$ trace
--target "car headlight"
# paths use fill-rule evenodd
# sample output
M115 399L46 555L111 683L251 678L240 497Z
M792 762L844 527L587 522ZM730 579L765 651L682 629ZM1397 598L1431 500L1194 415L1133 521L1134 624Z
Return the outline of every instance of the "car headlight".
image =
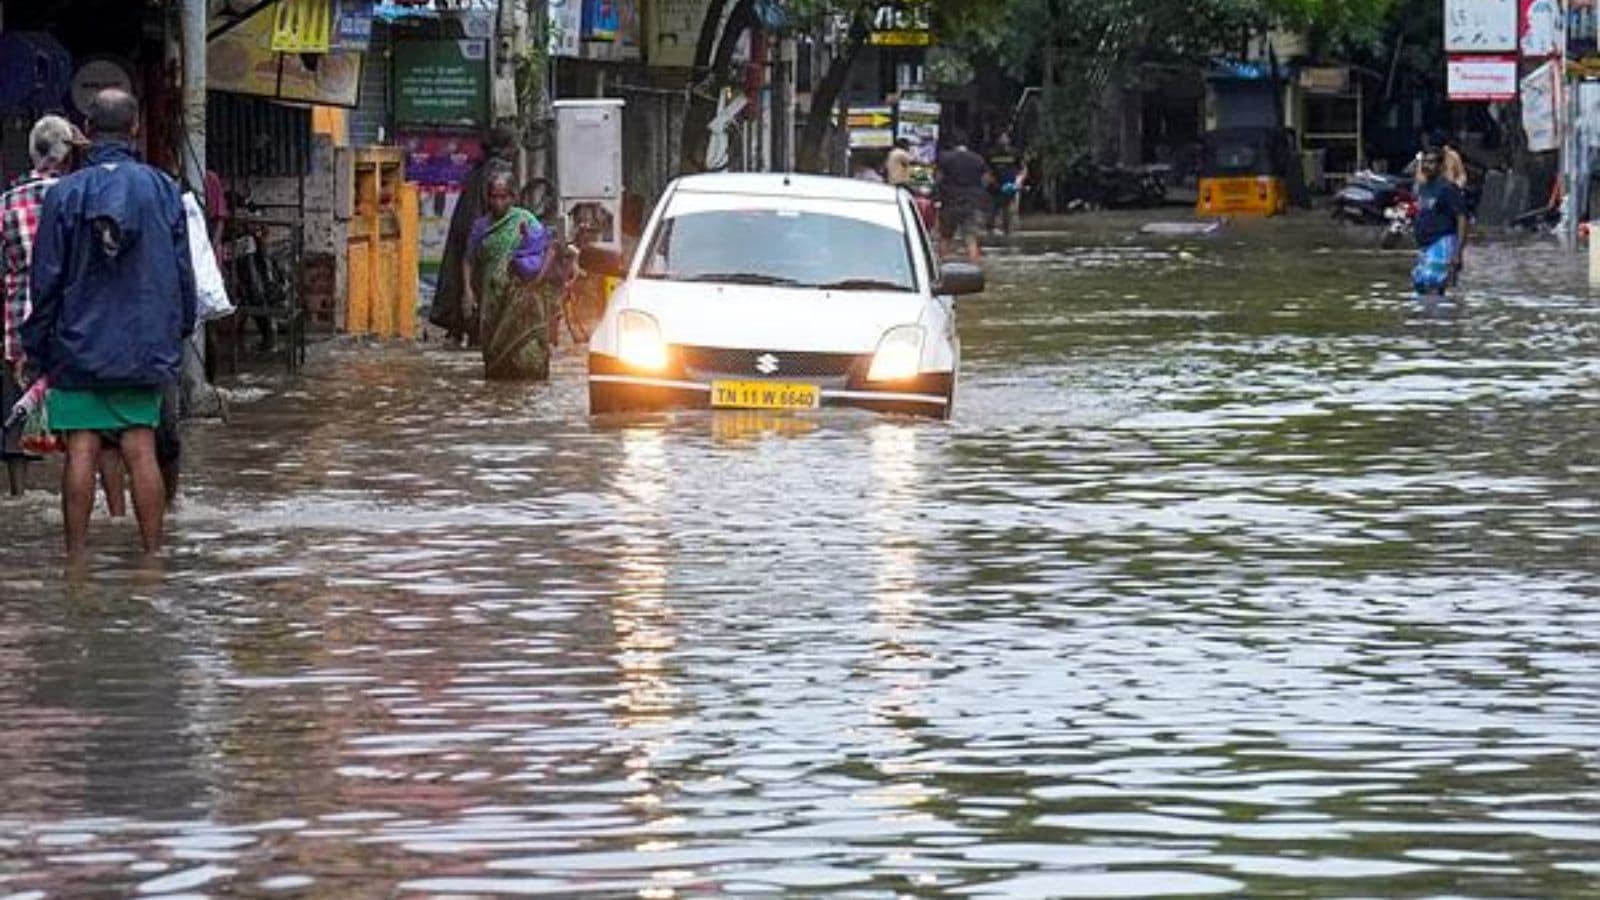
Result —
M622 362L636 369L653 372L664 370L668 363L668 349L656 319L648 314L634 310L624 310L618 314L618 356Z
M880 341L867 376L869 381L891 381L909 379L919 375L923 340L923 328L915 325L906 325L890 329Z

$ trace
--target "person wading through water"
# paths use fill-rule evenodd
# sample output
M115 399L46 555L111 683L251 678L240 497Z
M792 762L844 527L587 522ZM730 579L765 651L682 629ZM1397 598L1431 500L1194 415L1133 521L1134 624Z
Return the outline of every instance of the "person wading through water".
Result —
M30 284L34 308L21 330L29 370L50 380L45 402L51 428L65 436L67 455L61 494L68 554L79 558L86 548L95 472L104 439L117 443L128 470L143 548L148 554L160 550L166 504L165 489L157 459L155 430L161 419L162 389L178 379L183 341L195 328L197 301L184 212L177 184L167 175L136 160L132 146L140 116L137 101L125 91L108 88L91 100L88 116L93 145L83 169L58 181L45 196L34 252Z
M487 134L484 145L486 156L467 176L451 217L440 270L439 280L429 317L431 323L445 330L447 342L457 346L478 341L475 312L463 303L468 288L464 276L469 237L474 223L483 215L485 183L490 171L509 168L516 145L516 136L509 128L497 127Z
M514 204L514 174L508 169L492 170L485 182L485 214L474 223L469 237L464 276L467 286L466 305L477 310L486 378L494 380L545 380L549 377L550 360L551 318L563 285L561 249L552 242L550 233L531 212Z
M21 327L32 309L29 280L35 239L45 195L58 179L71 171L74 151L88 143L78 129L59 116L44 116L30 130L28 146L33 168L0 195L0 298L4 311L4 371L0 373L0 418L9 417L14 406L23 398L25 362L21 339ZM20 495L25 488L27 464L31 457L21 449L23 423L5 430L0 452L6 463L11 495ZM119 480L115 499L120 500L120 460L108 460L107 470L115 473ZM108 502L114 498L108 489Z
M1467 228L1466 204L1459 187L1445 175L1443 154L1435 149L1424 153L1418 168L1418 210L1415 225L1416 238L1419 249L1418 260L1413 272L1414 289L1421 296L1441 296L1456 283L1462 267Z

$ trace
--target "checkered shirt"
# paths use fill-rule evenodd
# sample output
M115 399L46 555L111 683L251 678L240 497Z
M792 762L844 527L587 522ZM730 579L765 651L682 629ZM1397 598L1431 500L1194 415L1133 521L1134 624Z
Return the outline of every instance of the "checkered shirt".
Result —
M0 296L4 309L4 358L7 363L15 363L24 359L19 329L32 309L29 279L33 248L45 194L57 179L34 170L21 178L10 189L0 196Z

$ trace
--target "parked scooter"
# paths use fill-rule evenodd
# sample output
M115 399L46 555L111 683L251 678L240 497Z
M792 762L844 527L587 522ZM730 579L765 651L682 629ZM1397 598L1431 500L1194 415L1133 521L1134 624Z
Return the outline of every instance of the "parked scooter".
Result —
M1410 182L1399 176L1364 171L1355 174L1351 179L1333 198L1332 213L1335 219L1356 224L1378 225L1391 223L1390 210L1409 202L1414 202Z

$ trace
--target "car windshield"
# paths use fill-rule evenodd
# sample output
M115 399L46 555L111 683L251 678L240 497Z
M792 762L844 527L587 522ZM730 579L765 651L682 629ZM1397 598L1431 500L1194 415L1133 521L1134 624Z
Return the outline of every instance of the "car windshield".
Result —
M649 279L789 286L843 290L915 291L909 244L902 230L853 217L806 210L766 209L715 209L689 212L663 220L645 258L641 276Z

